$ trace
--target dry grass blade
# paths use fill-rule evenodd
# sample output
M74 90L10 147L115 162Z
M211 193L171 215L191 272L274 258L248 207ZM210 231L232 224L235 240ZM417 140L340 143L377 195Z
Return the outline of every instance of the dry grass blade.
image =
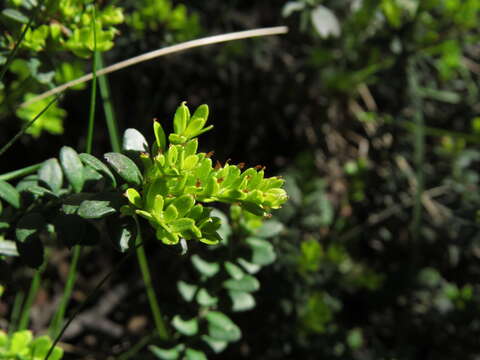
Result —
M148 52L143 54L117 63L97 71L97 76L108 74L136 64L157 58L162 56L179 52L198 47L219 43L243 39L249 38L284 34L288 32L288 28L283 25L278 27L262 28L211 36L189 41ZM41 100L52 95L56 94L76 85L91 80L94 74L90 73L86 75L57 87L50 90L21 104L20 107L24 107L30 104Z

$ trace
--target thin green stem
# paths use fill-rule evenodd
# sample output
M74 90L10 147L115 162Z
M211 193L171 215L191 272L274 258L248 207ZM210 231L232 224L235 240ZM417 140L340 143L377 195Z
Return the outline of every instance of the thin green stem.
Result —
M25 132L31 125L47 111L52 104L58 100L60 96L58 95L53 99L51 100L44 109L31 120L21 128L17 134L6 144L0 149L0 156L8 150Z
M121 152L121 145L119 133L114 111L111 98L110 89L107 76L103 75L98 77L100 93L105 114L105 117L112 149L115 152ZM101 69L104 67L103 58L101 54L99 54L98 59L98 65Z
M18 326L18 331L24 330L28 328L30 317L30 311L39 289L41 282L41 276L45 267L43 266L36 270L31 282L30 288L24 305L22 311Z
M165 340L169 339L169 333L165 323L161 314L160 308L157 299L153 286L151 276L149 269L147 258L143 247L138 246L136 251L137 253L137 257L141 271L149 303L154 320L158 335L160 339ZM136 246L142 242L140 227L139 223L137 218L135 217L137 228Z
M16 170L0 175L0 180L7 181L18 177L22 177L36 172L42 165L44 163L41 163L33 165L20 169Z
M93 77L91 87L91 93L90 106L88 128L87 137L86 152L90 154L92 152L95 115L96 96L96 92L97 84L96 86L97 78L96 70L97 68L97 60L98 56L97 52L96 29L96 20L95 5L93 5L92 23L93 29L94 48L93 57Z
M9 327L9 334L10 336L17 330L18 322L21 313L22 305L25 295L23 291L19 291L16 295L14 300L13 307L11 314L10 322Z
M73 253L71 262L64 291L62 297L61 301L52 321L50 325L49 332L52 338L58 336L60 329L63 324L66 310L71 296L76 279L78 262L81 254L81 245L75 245L73 249Z

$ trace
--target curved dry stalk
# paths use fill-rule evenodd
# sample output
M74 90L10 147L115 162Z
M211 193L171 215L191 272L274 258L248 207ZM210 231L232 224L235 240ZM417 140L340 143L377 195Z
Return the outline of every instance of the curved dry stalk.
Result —
M265 36L284 34L288 32L288 27L284 26L262 28L256 29L229 33L201 38L170 46L145 53L117 63L97 71L96 74L99 76L114 72L130 66L162 56L198 47L219 43L242 39ZM39 101L52 95L56 94L76 85L93 79L93 73L88 74L59 86L28 100L19 106L24 107L32 103Z

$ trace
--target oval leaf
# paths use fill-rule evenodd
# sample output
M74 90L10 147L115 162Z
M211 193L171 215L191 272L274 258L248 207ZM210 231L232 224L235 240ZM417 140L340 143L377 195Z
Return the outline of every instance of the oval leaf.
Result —
M131 159L124 155L119 153L110 152L104 155L104 157L108 163L117 174L124 180L128 183L138 186L141 185L142 180L142 176L139 169L136 165Z
M95 157L89 154L85 153L81 153L79 156L82 162L95 170L104 174L111 180L113 187L117 186L115 177L108 167L105 164Z
M122 148L124 151L143 152L148 152L148 144L144 136L137 130L133 128L129 128L125 130L123 137L123 144Z
M58 193L62 186L63 182L63 173L60 165L57 159L53 158L45 161L42 165L38 172L39 179L48 185L54 193Z
M59 157L61 165L67 178L72 186L73 190L78 193L82 190L84 184L83 167L82 163L77 153L73 148L66 146L61 148Z
M11 205L16 208L20 208L20 195L18 191L11 185L8 183L4 181L0 180L0 198L4 199L7 202Z

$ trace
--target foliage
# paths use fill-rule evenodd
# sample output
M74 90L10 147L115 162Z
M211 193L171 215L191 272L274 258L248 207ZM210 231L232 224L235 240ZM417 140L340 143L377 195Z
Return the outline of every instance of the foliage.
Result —
M33 338L31 331L27 330L14 332L11 336L0 330L0 358L8 360L20 359L29 360L43 360L47 354L52 344L51 340L48 336L44 336ZM63 350L59 347L55 347L52 353L48 358L52 360L60 360L63 356Z
M13 76L3 79L0 88L1 109L2 117L6 117L13 108L48 89L75 79L84 76L86 60L92 57L94 46L94 34L96 34L96 48L99 53L110 51L121 34L130 27L140 34L126 41L138 42L144 29L142 24L148 24L148 30L164 29L167 34L167 42L188 40L196 36L200 30L197 16L188 14L185 5L173 6L170 1L137 1L132 9L127 1L119 2L115 5L106 3L102 6L98 6L95 16L95 29L93 29L93 7L90 1L40 1L39 2L8 0L0 18L6 30L0 39L0 64L5 64L9 53L16 43L32 16L34 20L32 26L27 29L23 40L20 45L18 55L8 69ZM63 122L67 114L65 110L54 105L34 126L28 129L27 133L37 137L44 131L54 134L63 134ZM14 115L25 121L32 120L32 114L36 115L46 100L17 109ZM79 90L85 88L85 83L73 88Z

